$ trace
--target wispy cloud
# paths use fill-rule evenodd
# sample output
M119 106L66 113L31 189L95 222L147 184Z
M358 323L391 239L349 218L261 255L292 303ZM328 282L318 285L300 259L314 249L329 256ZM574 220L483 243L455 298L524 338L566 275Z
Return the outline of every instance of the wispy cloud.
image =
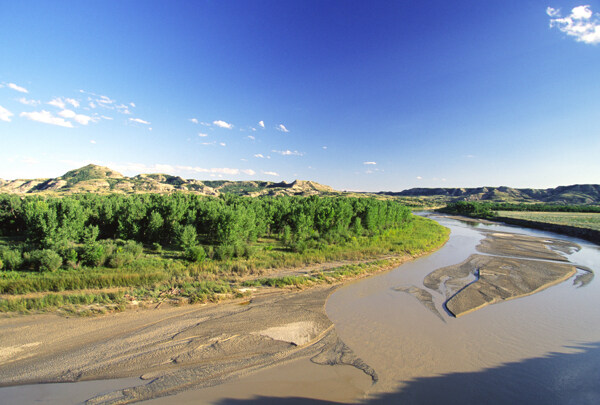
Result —
M577 42L582 42L588 44L596 44L600 43L600 20L599 15L593 13L589 5L583 5L572 8L570 15L562 18L560 9L555 9L551 7L547 8L546 12L550 17L550 27L555 27L569 36L573 36Z
M97 121L98 119L86 115L80 114L78 114L71 110L65 109L58 113L59 116L66 118L72 119L78 123L82 125L87 125L91 121Z
M10 117L15 115L5 108L1 106L0 107L0 119L1 121L10 122L11 120L11 118Z
M212 121L214 122L212 123L216 126L227 129L232 129L234 125L221 120Z
M421 176L417 176L416 178L417 180L421 180L424 178Z
M17 100L24 105L35 106L39 105L41 102L38 100L32 100L34 99L29 100L24 97L21 97L21 98Z
M223 147L227 146L226 145L226 143L224 142L220 142L219 145Z
M275 172L271 171L261 171L262 174L272 176L279 176L279 174Z
M377 163L373 161L367 161L362 163L365 165L376 165Z
M264 121L260 120L262 121L259 121L258 125L262 128L266 128L265 127Z
M63 119L64 118L53 116L49 111L43 110L39 112L22 112L19 116L24 117L30 120L48 124L54 125L71 128L73 127L72 123Z
M277 153L282 155L285 156L303 156L304 154L303 152L286 150L272 150L273 153Z
M259 153L260 154L255 154L254 157L259 158L265 158L265 156Z
M276 127L279 131L287 133L290 132L283 124L280 124Z
M205 133L198 133L198 136L201 137L206 137L209 135Z
M256 139L255 136L251 135L247 136L247 138L251 140L255 140Z
M108 96L102 95L96 100L98 103L105 104L112 104L116 101L111 99Z
M251 169L224 168L207 168L188 166L177 166L177 169L188 172L205 173L218 174L235 175L244 174L249 175L253 175L257 173Z
M23 87L19 86L14 83L8 83L7 86L8 87L13 90L23 93L29 93L27 89Z
M65 101L70 104L75 108L78 108L80 105L79 101L76 100L72 98L66 98Z
M198 124L199 123L198 119L194 118L190 118L192 119L189 119L189 121L195 124Z
M90 140L91 145L92 144L96 144L97 142L94 140Z
M148 125L152 124L151 123L142 119L138 118L129 118L129 121L142 124Z
M64 101L60 98L55 98L46 104L51 105L61 109L64 109L66 105Z

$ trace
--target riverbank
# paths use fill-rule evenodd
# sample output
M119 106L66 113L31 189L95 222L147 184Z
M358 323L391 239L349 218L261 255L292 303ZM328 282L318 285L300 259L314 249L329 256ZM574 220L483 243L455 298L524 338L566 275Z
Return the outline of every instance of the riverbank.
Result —
M600 231L593 229L579 227L552 223L528 220L503 216L498 216L493 220L511 225L521 226L536 229L552 232L583 239L594 243L600 245Z
M312 365L350 365L372 384L378 380L376 371L361 360L338 338L333 325L324 312L324 306L329 295L345 282L385 271L437 249L447 241L448 231L435 223L441 237L418 250L409 245L413 255L386 255L375 260L350 263L332 263L304 268L278 269L267 278L246 279L239 287L239 296L217 303L173 306L169 305L130 305L129 310L95 317L67 317L54 314L10 315L0 319L0 386L60 382L73 382L141 376L140 385L89 399L88 403L98 404L135 402L174 394L188 389L214 386L244 375L299 359L309 359ZM425 224L429 221L417 217L415 223Z

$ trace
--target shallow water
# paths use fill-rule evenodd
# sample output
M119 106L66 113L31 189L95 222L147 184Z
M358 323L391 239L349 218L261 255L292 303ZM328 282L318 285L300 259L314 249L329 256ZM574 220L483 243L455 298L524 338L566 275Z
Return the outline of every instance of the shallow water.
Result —
M406 403L429 403L435 401L450 403L481 401L500 403L510 401L533 403L600 403L600 299L600 284L596 278L580 289L573 285L574 278L533 295L488 306L458 319L447 313L442 306L444 298L430 289L443 320L424 306L415 297L393 289L412 285L426 289L422 283L424 277L437 268L459 263L475 252L475 247L483 237L481 229L557 238L576 242L583 248L566 256L572 263L592 269L596 274L600 273L600 248L587 242L546 232L506 226L476 226L448 218L436 217L439 222L451 229L450 239L442 249L424 258L405 264L391 272L350 284L336 291L327 302L326 309L340 336L360 357L377 371L381 380L371 391L369 399L382 401L397 400Z

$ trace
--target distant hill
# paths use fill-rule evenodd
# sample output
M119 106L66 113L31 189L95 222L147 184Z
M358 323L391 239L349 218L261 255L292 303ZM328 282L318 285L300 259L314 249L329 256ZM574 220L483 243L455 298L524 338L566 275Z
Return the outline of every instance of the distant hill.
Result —
M282 182L278 183L265 181L230 181L226 180L212 181L203 181L183 178L166 174L142 174L132 177L127 177L107 167L90 164L81 168L70 171L59 177L43 179L20 179L8 181L0 179L0 193L21 194L35 194L116 193L126 194L133 193L160 193L187 192L205 195L217 196L223 193L231 193L239 195L257 196L262 195L309 195L329 193L337 193L333 188L310 181L297 180L291 183Z
M209 180L203 181L165 174L142 174L132 177L126 177L116 171L106 167L91 164L78 169L72 170L57 178L4 180L0 179L0 193L21 194L25 195L36 194L51 194L58 195L80 193L98 193L102 194L115 193L127 194L136 193L157 193L166 194L176 192L184 192L216 196L225 193L250 196L273 195L301 195L342 194L352 196L376 196L380 198L392 198L408 205L417 206L442 206L449 202L460 201L480 201L524 203L589 204L600 204L600 185L576 185L545 189L519 189L507 187L451 188L415 188L398 192L360 193L343 193L325 185L310 181L297 180L291 183L284 182Z
M398 192L380 192L379 194L401 198L420 198L426 201L435 201L441 203L460 201L480 201L522 203L543 203L566 204L600 204L600 185L591 185L575 185L544 189L519 189L507 187L452 188L415 188Z

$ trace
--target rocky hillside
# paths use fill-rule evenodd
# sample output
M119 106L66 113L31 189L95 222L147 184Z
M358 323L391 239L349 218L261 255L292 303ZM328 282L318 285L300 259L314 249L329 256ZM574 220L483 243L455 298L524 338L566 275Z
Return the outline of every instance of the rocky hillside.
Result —
M282 182L278 183L263 181L203 181L164 174L141 174L134 177L127 177L109 168L91 164L81 168L70 171L57 178L43 179L19 179L10 181L0 180L0 193L23 194L42 194L103 193L170 193L178 191L217 196L223 193L254 196L265 195L309 195L329 193L337 193L331 187L308 181L297 180L291 183Z
M568 204L600 204L600 185L573 185L569 186L561 186L556 188L542 189L519 189L507 187L454 188L417 188L406 190L399 192L381 192L380 194L398 197L418 197L443 202L466 201L485 201L519 203L545 203Z

